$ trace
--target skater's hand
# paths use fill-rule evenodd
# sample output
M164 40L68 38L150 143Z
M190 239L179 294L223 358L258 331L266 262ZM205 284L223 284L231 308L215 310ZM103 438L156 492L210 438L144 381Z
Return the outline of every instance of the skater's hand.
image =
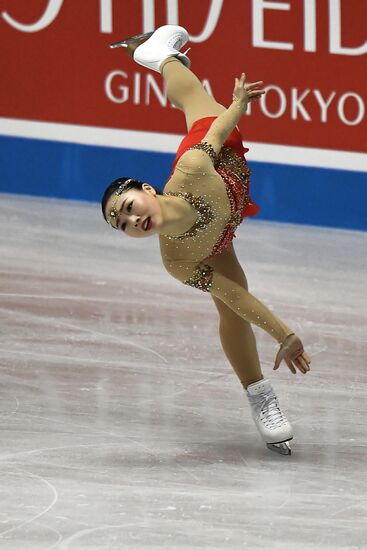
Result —
M260 81L253 83L246 83L246 77L245 73L242 73L240 78L235 78L235 86L233 92L233 100L238 101L243 104L243 108L244 112L247 110L247 106L249 102L257 100L265 93L265 90L258 89L260 85L262 85L264 81Z
M307 353L305 352L301 341L295 334L288 336L281 346L277 354L275 361L275 365L273 370L277 370L282 360L284 360L293 374L296 374L296 366L305 375L310 369L309 365L311 360Z

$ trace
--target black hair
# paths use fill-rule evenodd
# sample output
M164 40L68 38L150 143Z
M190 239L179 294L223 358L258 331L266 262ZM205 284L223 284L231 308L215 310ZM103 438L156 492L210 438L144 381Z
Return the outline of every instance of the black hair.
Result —
M106 189L101 200L101 206L103 215L105 220L107 221L106 212L106 205L108 200L111 196L123 183L130 179L131 181L125 186L124 192L130 189L142 190L143 183L147 183L139 180L133 179L125 177L115 179L112 183L111 182ZM162 195L161 191L156 190L157 195Z

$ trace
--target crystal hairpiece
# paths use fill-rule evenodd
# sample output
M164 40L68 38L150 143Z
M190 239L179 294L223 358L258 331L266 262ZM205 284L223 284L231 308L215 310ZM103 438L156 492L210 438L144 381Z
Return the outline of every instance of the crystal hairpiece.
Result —
M124 192L129 182L133 181L132 177L131 179L128 179L119 186L114 193L114 199L111 205L111 207L109 213L107 217L107 223L111 225L114 227L111 222L117 218L118 212L116 208L116 204L119 196Z

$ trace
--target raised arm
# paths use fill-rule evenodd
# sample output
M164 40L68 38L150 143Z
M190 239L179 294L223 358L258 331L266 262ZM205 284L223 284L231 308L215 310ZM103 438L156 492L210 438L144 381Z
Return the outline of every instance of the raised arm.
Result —
M260 81L253 83L246 83L246 76L243 72L241 77L235 79L235 86L233 92L233 100L231 104L212 124L202 141L209 143L213 148L216 154L218 154L223 144L236 126L241 118L247 110L248 103L252 101L258 100L265 91L258 88L264 82Z
M199 144L193 146L184 153L177 164L176 168L185 173L203 172L198 168L201 166L206 169L208 174L212 168L214 175L214 170L213 165L215 165L217 155L220 151L224 143L246 111L248 103L252 101L258 100L265 91L257 88L264 82L260 81L253 83L245 83L246 76L243 72L241 77L235 79L235 86L233 92L233 101L226 111L225 111L215 119L207 133Z

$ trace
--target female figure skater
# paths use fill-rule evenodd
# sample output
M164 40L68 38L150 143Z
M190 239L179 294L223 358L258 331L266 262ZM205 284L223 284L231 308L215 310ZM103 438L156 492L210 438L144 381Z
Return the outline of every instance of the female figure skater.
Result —
M297 369L305 375L309 370L310 358L304 351L301 340L261 302L248 292L247 280L235 253L232 241L236 229L246 215L255 215L259 208L249 198L249 173L244 156L245 151L237 125L250 101L258 100L264 92L260 87L262 82L246 83L245 75L235 79L232 104L226 109L208 95L198 79L189 69L190 61L187 56L179 51L189 39L186 29L173 25L166 25L153 32L136 36L111 45L125 47L129 55L138 63L162 74L170 101L184 112L188 131L178 150L171 175L161 194L148 184L129 178L116 179L106 190L102 200L103 216L112 227L136 238L149 237L158 233L163 264L169 273L183 283L209 293L220 315L219 331L223 350L247 393L254 421L267 447L282 454L291 454L288 442L293 438L292 428L280 408L270 381L263 377L251 323L261 327L281 345L276 356L274 370L284 360L293 374Z

